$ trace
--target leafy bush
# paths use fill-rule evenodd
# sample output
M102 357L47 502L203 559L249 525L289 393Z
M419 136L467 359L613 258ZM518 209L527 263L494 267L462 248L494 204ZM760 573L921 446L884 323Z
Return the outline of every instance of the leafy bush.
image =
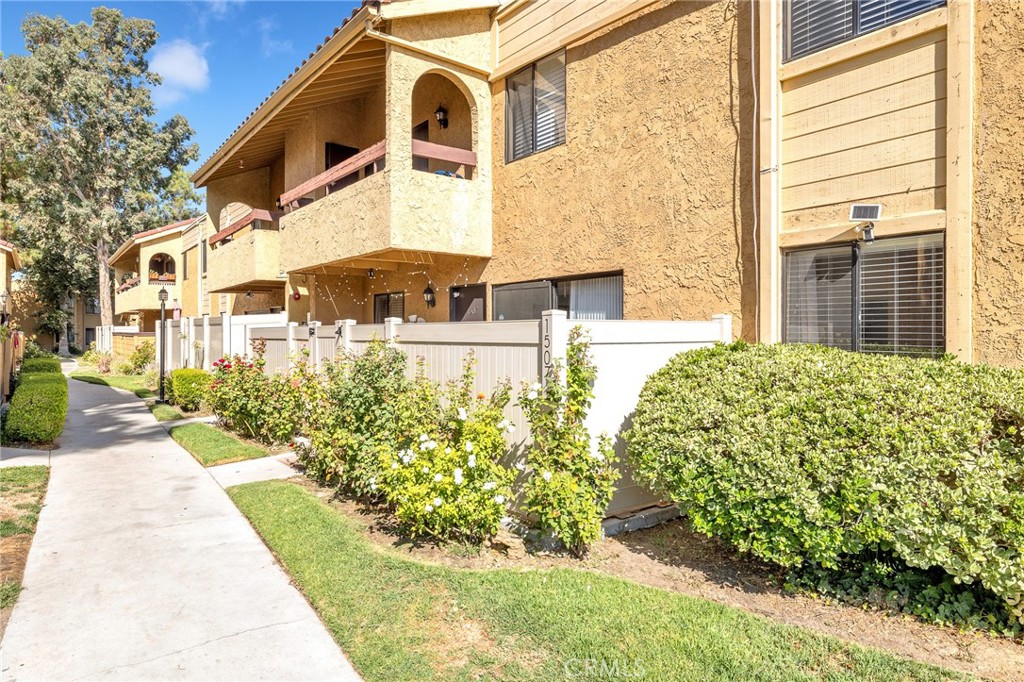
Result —
M519 401L530 423L533 443L527 457L530 474L525 487L525 509L537 518L540 529L553 533L570 551L581 554L602 535L601 522L615 489L615 484L620 475L615 465L617 461L610 439L603 434L593 449L590 435L584 424L593 396L592 385L598 373L589 353L589 343L578 325L570 331L565 370L565 383L561 381L561 367L557 366L549 373L544 386L537 384L524 388Z
M166 380L167 384L166 391L168 402L176 405L189 412L197 411L206 399L212 377L209 373L201 369L194 369L184 368L171 371Z
M509 451L504 435L510 428L503 412L510 399L510 385L498 385L488 400L483 394L473 395L473 357L469 355L461 379L450 383L441 407L440 388L420 372L412 387L399 398L397 409L399 428L399 450L383 449L380 486L386 499L394 508L396 516L410 533L416 536L477 541L496 535L512 501L513 471L501 463ZM413 426L411 431L402 426Z
M63 429L66 416L68 402L67 381L63 374L53 372L46 369L38 371L27 371L23 368L18 385L11 399L6 419L3 426L3 443L23 442L34 444L48 444L59 436Z
M406 357L402 351L379 340L372 340L362 354L349 356L326 366L322 384L300 366L295 375L309 410L303 428L306 438L297 441L299 459L310 475L322 481L335 483L357 497L373 496L371 480L379 477L381 448L395 451L399 440L399 421L396 409L399 400L411 387L405 375Z
M229 359L222 358L214 363L214 370L208 393L208 401L212 410L228 427L245 436L270 444L289 442L301 420L303 409L299 398L298 383L283 375L266 376L263 371L265 363L261 354L254 361L237 355Z
M137 345L125 362L119 363L118 368L118 373L130 375L143 375L154 362L156 357L155 350L155 345L153 341L147 340Z
M113 357L112 353L100 351L96 349L94 341L83 354L81 359L84 364L92 365L96 366L98 372L102 374L106 374L110 373Z
M45 350L33 339L25 339L24 356L23 354L24 359L43 358L56 357L53 353Z
M1024 578L1024 372L950 361L869 355L811 346L751 346L740 343L681 353L647 381L628 436L630 458L638 478L680 503L696 531L722 538L742 550L782 566L846 571L864 556L889 554L915 569L941 568L958 583L979 583L1004 599L1015 617L1020 618Z
M62 373L61 363L57 358L51 357L41 357L37 358L25 359L22 364L20 370L22 374L41 373Z

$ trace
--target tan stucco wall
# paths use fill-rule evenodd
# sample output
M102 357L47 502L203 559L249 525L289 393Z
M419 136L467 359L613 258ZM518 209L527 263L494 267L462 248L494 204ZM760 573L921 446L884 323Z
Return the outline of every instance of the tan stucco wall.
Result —
M214 292L255 288L260 289L266 287L266 283L278 281L279 265L280 234L277 230L267 229L253 230L249 226L235 233L229 241L222 241L210 247L208 254L208 268L207 285L210 291Z
M221 210L231 202L240 202L256 208L271 210L275 208L276 196L271 196L271 167L264 167L212 181L206 186L206 209L215 230L223 229L227 225L220 225Z
M509 164L504 164L504 81L494 84L494 255L481 277L492 284L549 277L622 270L624 274L624 314L627 319L707 319L716 312L733 314L736 330L753 339L754 270L751 231L751 118L749 5L741 2L738 11L728 3L678 2L657 6L567 52L567 143Z
M121 315L125 312L139 310L159 310L158 292L165 287L168 293L167 310L171 311L176 300L180 306L183 300L181 267L182 240L179 232L174 235L138 244L138 258L126 257L114 263L115 277L115 288L120 285L121 276L126 272L137 272L140 276L141 280L139 285L123 293L114 295L114 315ZM149 264L153 256L160 253L166 254L175 260L175 282L165 282L161 284L150 284L148 280Z
M391 20L389 30L393 35L415 43L423 48L456 58L466 63L485 68L489 68L491 51L490 30L490 13L487 9L446 14L430 15ZM481 40L481 36L486 36L486 40Z
M1015 366L1024 366L1024 316L1021 312L1021 303L1024 299L1024 220L1021 213L1021 201L1024 196L1024 138L1022 124L1024 103L1019 74L1024 63L1024 4L1007 0L996 2L978 2L976 15L974 209L974 300L973 313L974 357L976 361Z
M183 253L179 264L180 276L182 280L180 286L182 300L180 301L183 315L188 316L197 316L201 314L199 297L200 275L199 271L200 265L200 250L197 246L187 249L187 259Z
M338 319L359 319L362 311L362 303L366 296L366 277L358 276L321 275L310 275L312 284L311 291L312 302L311 311L313 319L329 325Z
M13 256L6 252L0 252L0 285L2 285L2 291L12 292L12 277L14 270Z

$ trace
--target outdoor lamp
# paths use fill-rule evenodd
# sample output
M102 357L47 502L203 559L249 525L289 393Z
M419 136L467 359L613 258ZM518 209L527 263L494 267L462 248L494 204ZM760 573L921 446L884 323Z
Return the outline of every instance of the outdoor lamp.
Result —
M0 295L0 312L6 312L8 299L9 299L9 294L5 289Z
M167 327L166 322L166 303L169 297L166 287L162 287L158 293L158 299L160 302L160 321L159 350L159 373L158 402L163 403L165 400L165 368Z
M447 109L443 107L440 103L434 113L434 114L439 124L442 129L446 129L448 126L448 113Z
M423 292L423 297L425 302L427 306L431 308L436 305L436 299L434 290L428 285Z
M866 243L871 243L875 241L875 239L873 231L874 227L873 223L869 222L859 229L862 234L863 241Z
M158 300L165 304L169 297L169 295L167 291L166 288L162 287L158 294Z

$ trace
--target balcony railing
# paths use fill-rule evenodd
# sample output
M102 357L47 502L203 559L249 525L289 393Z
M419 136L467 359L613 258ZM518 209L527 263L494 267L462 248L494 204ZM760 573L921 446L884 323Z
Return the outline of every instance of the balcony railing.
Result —
M139 285L141 281L140 277L136 276L125 281L117 288L116 293L122 293Z
M359 180L383 169L386 152L386 140L382 140L337 165L282 194L278 202L279 206L286 210L292 210L312 201L308 196L332 186L340 180L354 174L361 174ZM412 140L412 156L453 163L470 167L477 166L477 155L474 151L417 140Z
M238 232L251 225L255 226L264 222L270 224L267 226L276 229L275 224L280 215L278 212L273 212L261 209L253 209L241 218L232 223L227 227L213 235L209 240L210 246L230 238ZM259 225L262 229L265 226Z
M149 284L172 284L176 282L176 275L172 273L167 274L156 274L158 275L150 274L149 277Z

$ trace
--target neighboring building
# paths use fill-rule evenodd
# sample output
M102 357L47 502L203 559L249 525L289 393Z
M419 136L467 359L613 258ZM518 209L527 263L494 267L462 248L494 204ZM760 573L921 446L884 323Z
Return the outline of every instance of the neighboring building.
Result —
M183 295L179 272L183 249L182 233L205 218L199 216L133 235L111 255L110 262L115 271L114 313L119 319L119 324L138 326L140 332L153 332L160 313L159 291L164 288L167 292L166 312L168 319L173 316L176 308L181 315Z
M18 249L10 242L0 239L0 315L3 319L3 323L7 323L13 304L13 294L14 286L13 273L21 267L21 261Z
M440 321L536 317L545 308L565 308L572 318L697 319L730 312L746 340L826 343L852 349L937 354L947 351L966 359L1024 365L1024 223L1016 213L1024 190L1024 117L1017 73L1023 65L1024 5L1012 1L928 0L708 2L625 0L586 3L395 0L364 4L252 113L192 177L206 191L212 233L205 239L210 292L255 300L267 311L283 305L292 321L352 318L368 323L392 316ZM850 218L852 204L881 204L881 217L859 225Z
M43 349L56 352L59 347L59 339L49 332L40 330L38 324L39 315L44 309L28 281L24 278L14 281L12 289L12 299L9 309L17 327L26 333L26 337L36 341ZM68 344L83 351L88 349L90 344L97 340L101 323L98 297L73 297L70 308L71 312L68 330Z

